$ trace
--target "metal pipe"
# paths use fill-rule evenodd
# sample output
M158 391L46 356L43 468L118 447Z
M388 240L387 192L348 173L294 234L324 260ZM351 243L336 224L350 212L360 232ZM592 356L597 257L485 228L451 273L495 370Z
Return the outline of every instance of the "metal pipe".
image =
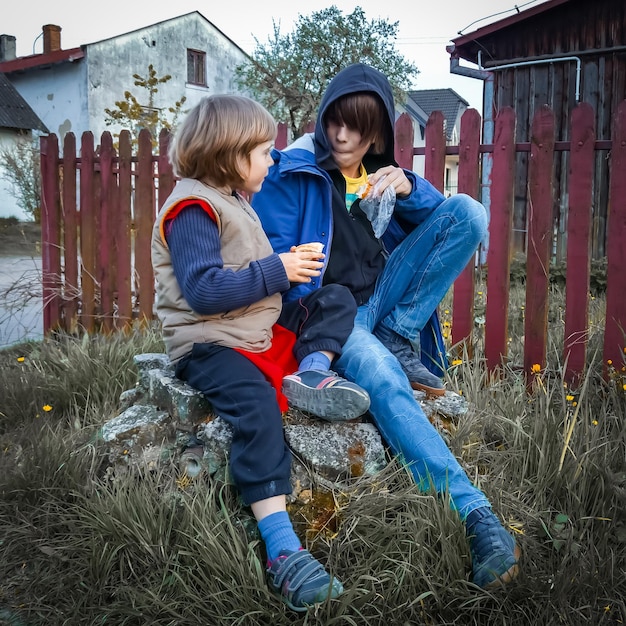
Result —
M580 98L581 59L576 56L571 56L557 57L546 59L539 59L527 61L522 61L518 62L486 67L482 66L481 57L482 59L482 51L479 50L477 59L479 70L486 71L493 71L532 65L561 62L576 62L575 102L579 102Z

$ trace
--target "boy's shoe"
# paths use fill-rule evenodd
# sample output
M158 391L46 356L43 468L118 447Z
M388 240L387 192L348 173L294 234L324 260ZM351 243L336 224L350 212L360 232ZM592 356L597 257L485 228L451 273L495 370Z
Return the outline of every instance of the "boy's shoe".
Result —
M519 559L521 552L514 539L505 529L492 511L487 507L482 507L469 512L466 521L466 533L469 539L470 551L472 560L473 582L480 587L487 589L511 582L517 575L519 571Z
M413 348L410 341L392 330L381 324L375 329L374 334L379 340L398 360L402 368L406 374L413 389L424 392L429 396L443 396L445 392L443 381L437 376L430 372L421 361L419 356Z
M311 553L303 549L295 552L285 550L281 552L277 558L270 563L267 572L271 589L280 595L281 599L294 611L303 612L312 605L323 602L328 598L337 598L344 590L343 586L339 580L329 575L320 562L315 559Z
M291 405L329 421L344 421L353 419L362 415L369 409L370 399L366 391L357 385L342 378L332 371L306 370L283 377L283 392Z

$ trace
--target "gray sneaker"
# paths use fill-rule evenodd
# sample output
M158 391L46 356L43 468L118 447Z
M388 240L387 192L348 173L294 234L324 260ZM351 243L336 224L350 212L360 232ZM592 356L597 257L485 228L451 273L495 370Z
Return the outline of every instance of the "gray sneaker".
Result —
M419 356L415 351L410 341L382 324L379 324L374 331L374 334L389 351L396 356L408 378L413 389L425 392L427 396L441 396L445 394L445 390L443 382L440 378L429 371L421 361Z

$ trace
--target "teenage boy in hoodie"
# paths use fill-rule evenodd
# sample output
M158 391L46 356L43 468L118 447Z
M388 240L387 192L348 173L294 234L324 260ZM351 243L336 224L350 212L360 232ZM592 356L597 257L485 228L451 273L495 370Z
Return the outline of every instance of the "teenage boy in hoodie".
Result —
M412 389L422 389L432 395L444 393L441 379L445 366L445 351L437 315L437 307L486 234L488 222L485 207L464 193L447 199L427 181L410 171L398 167L394 159L394 103L390 83L382 73L362 63L346 67L331 81L321 101L314 133L301 137L283 151L273 151L274 164L252 203L276 252L290 251L294 242L320 241L327 251L321 275L293 286L282 297L289 302L328 284L347 285L359 305L354 328L334 366L337 372L363 387L370 394L370 413L388 445L408 466L420 488L448 495L465 526L472 558L473 583L486 588L511 581L518 572L519 549L493 512L486 496L473 485L414 397ZM378 196L392 186L396 197L392 218L381 235L360 207L363 188L375 187Z

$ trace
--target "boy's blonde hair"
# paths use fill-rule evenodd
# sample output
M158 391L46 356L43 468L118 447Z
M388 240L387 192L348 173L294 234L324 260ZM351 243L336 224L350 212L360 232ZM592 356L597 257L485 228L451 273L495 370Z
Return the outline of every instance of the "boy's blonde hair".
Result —
M277 130L276 122L269 112L261 105L248 97L237 95L212 95L204 98L188 112L175 133L169 148L169 158L175 174L180 177L202 180L218 187L229 186L235 188L244 181L240 167L242 161L248 164L251 151L258 145L275 139Z

